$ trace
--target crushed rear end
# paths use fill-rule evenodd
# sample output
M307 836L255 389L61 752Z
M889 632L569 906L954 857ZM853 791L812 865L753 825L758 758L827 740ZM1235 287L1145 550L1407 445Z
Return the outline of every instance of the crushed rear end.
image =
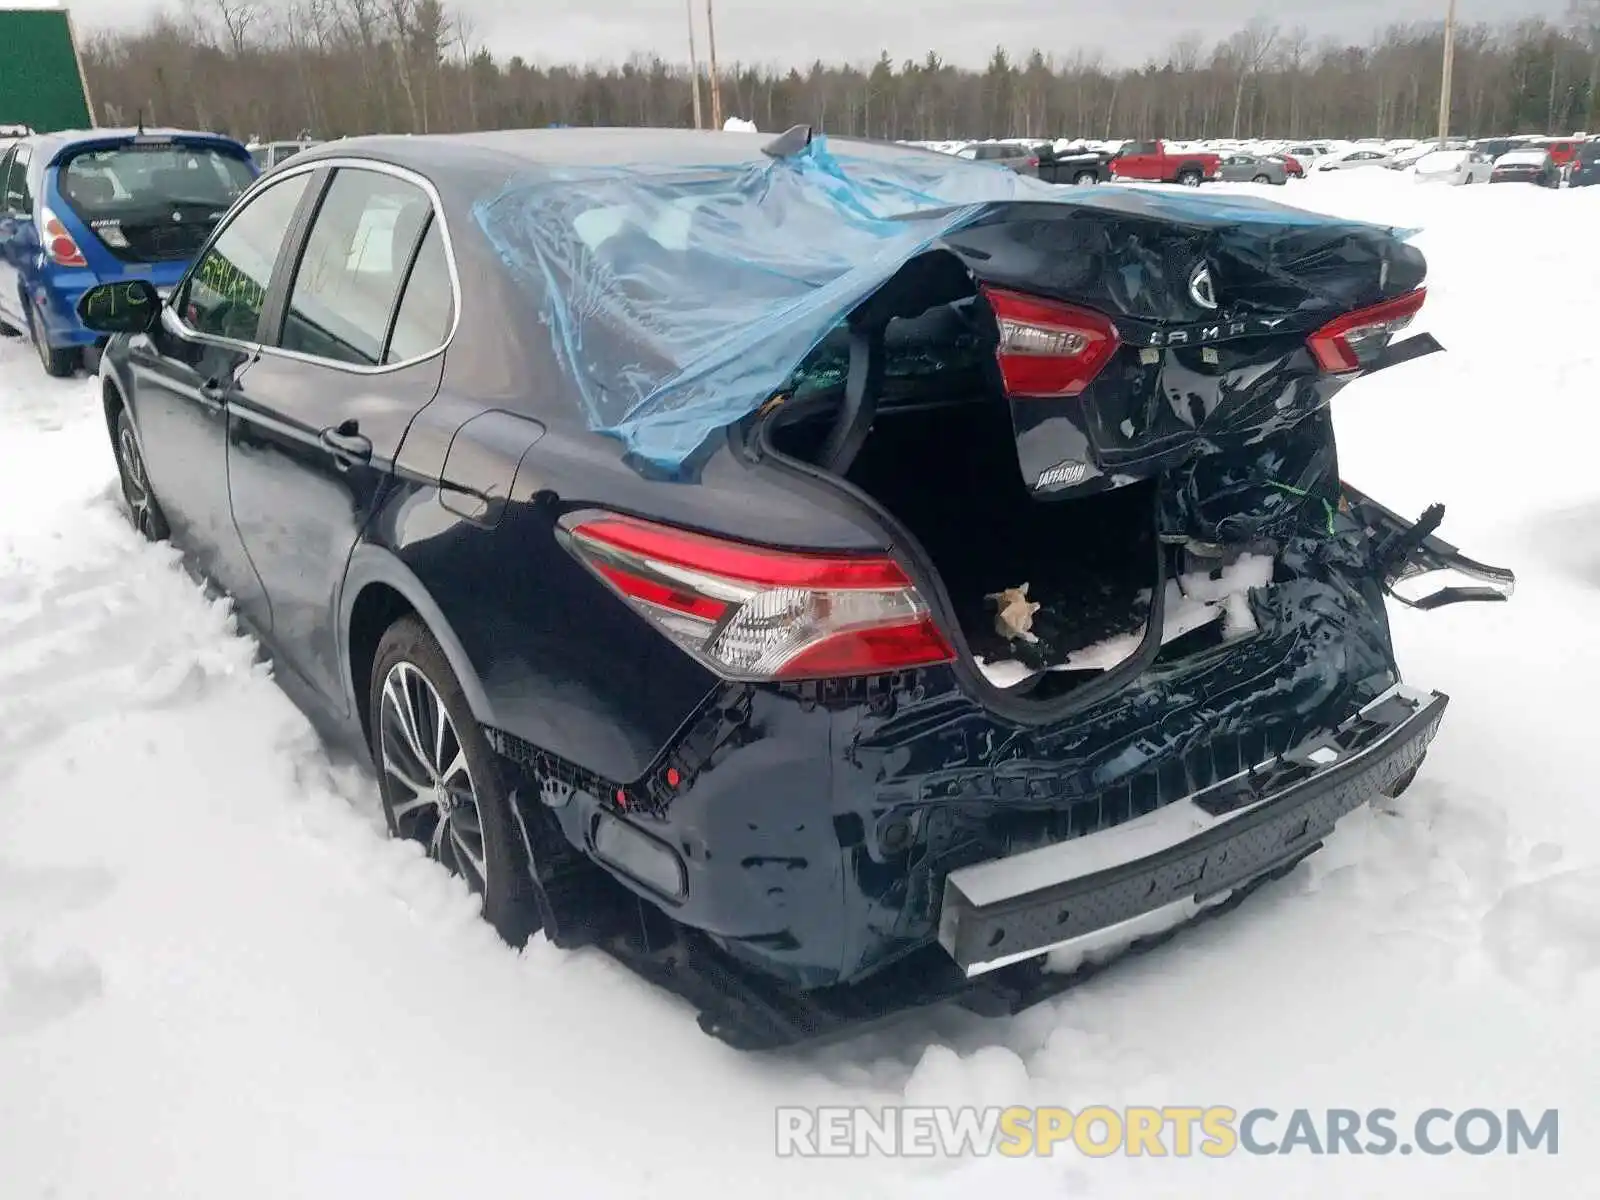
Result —
M1059 203L1029 191L967 206L852 279L859 257L828 277L824 251L790 264L792 327L761 318L675 365L679 373L613 415L610 425L652 469L690 479L708 433L755 475L848 509L876 537L864 557L749 543L589 510L562 519L567 546L605 585L724 683L711 713L663 753L635 819L665 843L718 826L717 805L754 812L737 848L715 848L758 936L711 938L722 958L653 957L654 976L694 996L712 1030L740 1044L772 1044L849 1026L864 1016L950 995L991 1011L1011 1011L1054 990L1045 956L1133 942L1234 898L1313 852L1346 812L1409 783L1438 727L1447 698L1403 681L1389 636L1386 595L1420 607L1510 596L1511 573L1471 561L1435 536L1442 508L1411 523L1341 481L1329 402L1349 381L1440 349L1429 335L1399 336L1424 305L1424 258L1396 231L1313 216L1271 204L1095 189L1093 201ZM761 798L763 738L804 728L828 762L827 791L782 830ZM705 861L685 866L672 911L695 912L694 890L722 886ZM695 239L658 211L635 225L678 254ZM880 188L856 187L832 216L841 241ZM749 863L788 865L766 893L750 890ZM766 385L738 407L705 381ZM849 172L820 163L828 205ZM827 913L794 913L796 897L827 895ZM596 338L570 306L551 321ZM820 856L830 891L803 889ZM805 305L832 286L834 310ZM890 242L892 215L872 235ZM772 196L772 173L751 194Z

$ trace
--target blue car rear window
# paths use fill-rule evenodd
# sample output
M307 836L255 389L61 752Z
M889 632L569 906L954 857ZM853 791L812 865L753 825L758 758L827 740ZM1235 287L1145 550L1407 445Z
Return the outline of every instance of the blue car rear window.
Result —
M248 162L220 147L176 144L131 144L84 150L67 159L59 168L58 186L66 202L87 222L107 218L126 219L182 206L206 206L225 209L254 179Z

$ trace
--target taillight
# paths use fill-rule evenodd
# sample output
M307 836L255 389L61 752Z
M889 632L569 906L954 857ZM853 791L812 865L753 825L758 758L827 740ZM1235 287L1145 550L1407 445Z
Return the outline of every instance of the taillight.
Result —
M1040 159L1036 156L1028 158L1028 166L1036 168L1040 165Z
M1079 395L1103 369L1121 343L1116 327L1105 316L1086 309L997 288L983 287L981 291L993 311L1000 331L996 355L1007 394L1022 397L1055 397Z
M58 265L68 267L86 267L87 263L82 251L58 217L47 207L41 210L41 224L43 232L43 241L49 258Z
M1426 289L1419 288L1398 298L1343 315L1317 330L1308 340L1308 347L1323 371L1335 373L1353 371L1371 363L1387 346L1392 335L1409 325L1426 300Z
M570 550L594 573L662 633L717 674L728 679L795 679L863 675L949 662L955 656L914 585L894 559L881 555L834 555L788 552L707 536L620 515L592 513L562 520Z

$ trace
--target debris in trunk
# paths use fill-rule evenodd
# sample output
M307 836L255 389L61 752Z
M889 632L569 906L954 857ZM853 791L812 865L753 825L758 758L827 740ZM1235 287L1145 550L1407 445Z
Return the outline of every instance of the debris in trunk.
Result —
M1025 582L1018 587L1008 588L998 593L988 594L987 599L997 604L996 631L1009 641L1020 639L1030 644L1038 643L1038 639L1031 631L1035 614L1040 610L1041 604L1027 600L1029 584Z
M1232 561L1213 570L1188 572L1167 583L1164 604L1163 645L1215 621L1222 620L1222 638L1228 642L1252 635L1259 630L1250 606L1249 592L1272 584L1276 561L1270 554L1240 553ZM1068 654L1064 660L1043 668L1018 659L994 661L977 656L976 663L991 685L1010 689L1045 671L1107 671L1116 668L1136 653L1145 635L1142 627L1109 636ZM1134 617L1149 611L1150 593L1140 593Z

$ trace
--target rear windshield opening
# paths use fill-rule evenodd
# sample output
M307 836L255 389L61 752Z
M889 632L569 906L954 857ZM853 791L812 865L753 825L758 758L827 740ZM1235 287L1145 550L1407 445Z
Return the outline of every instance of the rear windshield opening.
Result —
M150 146L130 144L76 153L61 166L57 185L67 205L117 257L134 261L162 261L186 258L196 252L220 217L254 179L247 160L218 147L165 144Z

